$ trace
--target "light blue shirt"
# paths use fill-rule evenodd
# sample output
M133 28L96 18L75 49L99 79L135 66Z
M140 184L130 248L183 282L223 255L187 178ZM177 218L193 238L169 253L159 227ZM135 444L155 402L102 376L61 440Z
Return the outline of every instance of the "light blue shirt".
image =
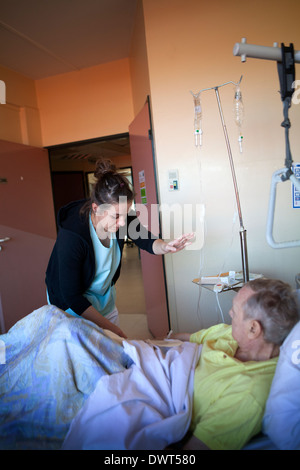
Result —
M115 306L116 290L114 285L112 285L112 280L119 265L121 256L119 245L115 234L111 234L110 245L109 247L105 247L100 241L94 228L90 216L89 221L89 227L95 255L95 273L94 280L83 295L88 299L96 310L104 316L109 314L114 310ZM79 316L69 308L66 312L76 316Z

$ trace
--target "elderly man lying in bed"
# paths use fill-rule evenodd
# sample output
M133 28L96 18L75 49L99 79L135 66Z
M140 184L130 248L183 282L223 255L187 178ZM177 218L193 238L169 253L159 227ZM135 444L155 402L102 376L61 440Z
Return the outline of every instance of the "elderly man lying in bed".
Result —
M290 286L280 281L263 279L259 279L250 282L243 287L234 298L230 314L232 321L232 326L220 324L193 334L182 333L173 336L173 338L203 344L202 352L195 372L193 413L191 427L191 435L186 439L183 449L241 449L251 437L260 432L264 409L275 370L280 346L293 327L299 320L297 304Z

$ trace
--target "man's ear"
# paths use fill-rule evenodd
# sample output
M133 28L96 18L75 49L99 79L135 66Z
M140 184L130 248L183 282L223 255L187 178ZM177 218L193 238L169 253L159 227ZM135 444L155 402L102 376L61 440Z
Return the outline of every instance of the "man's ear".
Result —
M259 337L262 332L262 327L260 322L256 320L252 320L249 322L248 337L250 339L255 339Z
M95 215L99 215L97 214L98 206L96 203L92 203L92 210Z

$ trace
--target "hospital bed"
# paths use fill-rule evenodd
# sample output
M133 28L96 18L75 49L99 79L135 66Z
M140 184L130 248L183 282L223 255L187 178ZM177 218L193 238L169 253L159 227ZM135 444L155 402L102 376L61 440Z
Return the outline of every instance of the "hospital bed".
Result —
M181 343L172 348L165 348L163 343L154 344L143 341L126 341L122 344L122 339L84 319L74 317L50 304L33 312L14 325L7 334L0 336L2 351L0 358L0 449L52 449L71 448L128 449L163 449L172 442L180 441L189 428L192 402L193 382L193 372L199 357L199 346L190 343Z
M125 341L111 333L97 327L89 321L73 317L53 306L48 305L36 310L13 326L7 334L0 336L0 449L70 449L161 450L179 441L186 435L191 421L194 371L201 352L201 346L188 342L162 341ZM279 399L280 418L275 426L279 433L274 432L274 405L267 407L268 414L265 434L253 440L246 448L287 448L293 445L299 445L300 423L299 413L300 379L300 346L291 350L294 355L290 356L289 351L300 337L300 322L285 343L278 365L279 385L275 382L275 416ZM283 440L280 419L284 418L285 410L298 418L292 430L285 426ZM285 383L285 368L293 384L279 389ZM284 396L288 392L294 396L293 400ZM292 377L296 369L297 381ZM289 441L289 430L292 434Z

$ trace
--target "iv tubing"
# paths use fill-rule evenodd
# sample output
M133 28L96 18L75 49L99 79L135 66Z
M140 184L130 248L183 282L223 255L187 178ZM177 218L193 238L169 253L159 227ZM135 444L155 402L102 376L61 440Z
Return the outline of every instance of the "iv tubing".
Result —
M240 222L240 226L243 230L244 229L243 225L243 221L241 208L239 194L236 177L234 166L231 149L229 140L226 126L224 118L218 90L218 86L214 88L215 91L219 109L222 124L226 143L231 169L233 180L234 187L236 198L237 205L239 218Z
M234 187L239 218L240 224L240 241L241 245L242 261L244 282L249 282L249 274L248 259L247 250L246 231L244 228L241 208L238 188L235 171L233 159L229 140L226 126L223 114L220 98L219 94L218 87L214 87L218 104L219 110L225 138L228 153L231 169ZM227 83L233 83L232 81Z

